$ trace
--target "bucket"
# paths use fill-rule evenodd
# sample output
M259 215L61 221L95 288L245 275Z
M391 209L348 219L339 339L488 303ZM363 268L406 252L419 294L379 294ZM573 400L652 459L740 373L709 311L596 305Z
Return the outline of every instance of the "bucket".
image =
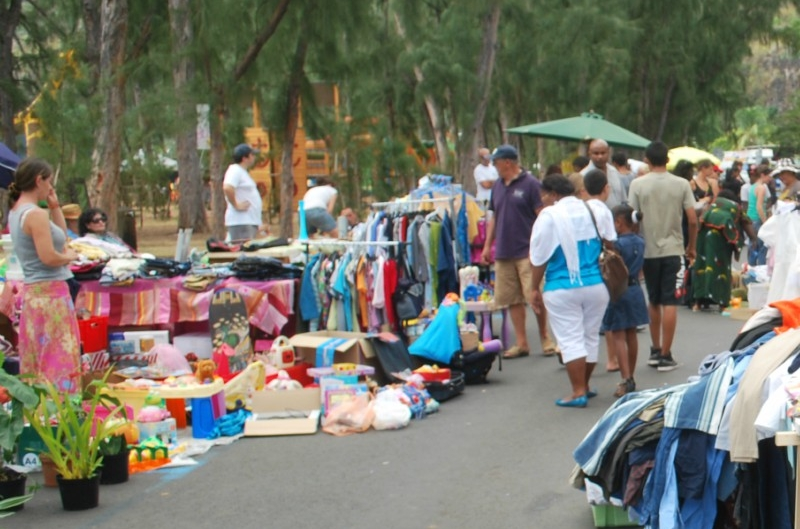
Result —
M83 479L64 479L61 475L57 475L57 481L64 510L71 511L85 510L98 507L99 502L99 475Z
M80 337L83 353L91 353L108 350L108 317L104 316L95 316L87 319L78 319Z

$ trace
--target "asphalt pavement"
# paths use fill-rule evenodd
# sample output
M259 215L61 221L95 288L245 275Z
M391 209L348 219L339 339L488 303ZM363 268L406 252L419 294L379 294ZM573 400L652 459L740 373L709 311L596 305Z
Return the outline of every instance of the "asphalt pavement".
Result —
M433 529L538 528L587 529L595 526L584 494L567 484L574 463L571 452L611 403L619 374L604 372L605 345L592 384L599 392L586 409L565 409L554 406L554 400L566 396L569 390L565 369L553 358L542 357L537 348L530 357L504 361L502 371L494 367L486 385L468 386L464 394L443 404L439 413L414 422L405 430L366 433L338 438L321 432L308 436L242 439L228 446L216 447L200 458L198 466L154 471L133 476L127 484L101 486L99 508L82 512L63 512L57 489L41 489L19 514L0 520L0 528L14 529L197 528L267 528L290 529L345 528ZM695 313L681 307L673 354L682 365L674 372L660 373L645 365L650 343L648 332L639 333L640 355L636 378L639 389L684 382L697 368L704 355L726 350L743 323L718 314ZM534 318L528 314L529 338L537 337ZM42 475L33 473L30 481L39 481Z

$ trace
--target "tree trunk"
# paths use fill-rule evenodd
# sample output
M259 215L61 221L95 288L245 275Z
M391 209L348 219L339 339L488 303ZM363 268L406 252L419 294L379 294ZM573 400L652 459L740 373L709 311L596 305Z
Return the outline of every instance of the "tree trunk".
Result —
M666 90L660 118L658 130L654 140L661 140L666 126L669 114L671 108L672 100L677 84L675 76L673 73L670 77L668 86Z
M84 59L90 65L91 75L91 82L89 85L89 93L94 94L98 86L100 73L99 68L101 49L102 24L100 8L100 0L82 0L82 15L86 37L86 45L84 53Z
M308 25L304 19L300 29L297 45L293 59L287 91L287 111L281 165L280 188L280 236L288 238L293 237L293 199L295 186L293 172L293 154L294 140L298 125L301 83L304 75L305 60L308 47Z
M423 99L427 116L431 127L434 139L438 162L439 169L445 172L449 162L449 155L445 133L445 129L439 108L432 96L426 94ZM413 46L411 42L407 41L406 36L405 29L396 11L393 16L398 36L405 42L405 46L408 51L413 51ZM421 69L418 65L414 65L414 74L418 85L422 84L424 80L424 76Z
M196 123L196 109L190 92L195 73L194 60L190 54L190 49L194 38L189 0L169 0L169 8L173 55L176 59L173 68L173 86L178 96L177 117L181 127L177 137L177 155L180 181L179 188L179 228L191 228L199 234L208 230L202 196L203 184L198 155L196 126L191 128L190 124Z
M456 177L462 184L466 190L474 194L476 190L476 184L470 176L477 161L475 157L478 149L477 140L477 133L483 126L490 95L491 81L498 43L498 29L502 2L495 0L491 5L488 11L483 17L483 40L481 54L477 71L477 85L474 117L469 127L463 131L461 139L458 143L458 172Z
M217 238L224 239L226 235L225 231L224 218L226 203L222 187L224 175L226 168L224 164L224 145L222 128L225 116L225 107L221 104L214 107L215 111L211 117L210 130L210 139L211 147L209 165L211 189L212 235Z
M127 0L103 0L101 15L102 25L101 35L100 72L101 85L103 89L103 100L101 121L95 135L95 145L92 156L92 172L88 186L89 203L106 211L109 222L109 229L115 230L119 193L123 116L125 109L125 77L122 72L125 56L125 45L127 37L128 13Z
M11 0L10 4L6 10L0 10L0 79L4 79L0 84L0 138L11 150L16 151L16 136L14 128L14 108L12 94L14 79L13 41L16 29L20 21L22 0Z

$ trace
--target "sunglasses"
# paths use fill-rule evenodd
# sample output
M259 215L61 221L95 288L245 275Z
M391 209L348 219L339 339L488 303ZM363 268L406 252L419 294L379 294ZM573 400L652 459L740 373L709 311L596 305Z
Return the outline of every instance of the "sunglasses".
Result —
M107 222L107 217L105 216L100 216L98 217L94 217L90 222L92 223Z

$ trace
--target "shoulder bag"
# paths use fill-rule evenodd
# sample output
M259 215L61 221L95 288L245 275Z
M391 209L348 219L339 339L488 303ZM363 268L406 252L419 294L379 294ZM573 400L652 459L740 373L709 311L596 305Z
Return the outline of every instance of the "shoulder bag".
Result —
M629 285L629 273L622 257L614 248L607 247L606 242L600 234L596 222L593 212L588 204L584 203L589 212L598 237L601 241L602 249L599 258L599 265L602 277L609 293L611 302L617 301L625 292Z

